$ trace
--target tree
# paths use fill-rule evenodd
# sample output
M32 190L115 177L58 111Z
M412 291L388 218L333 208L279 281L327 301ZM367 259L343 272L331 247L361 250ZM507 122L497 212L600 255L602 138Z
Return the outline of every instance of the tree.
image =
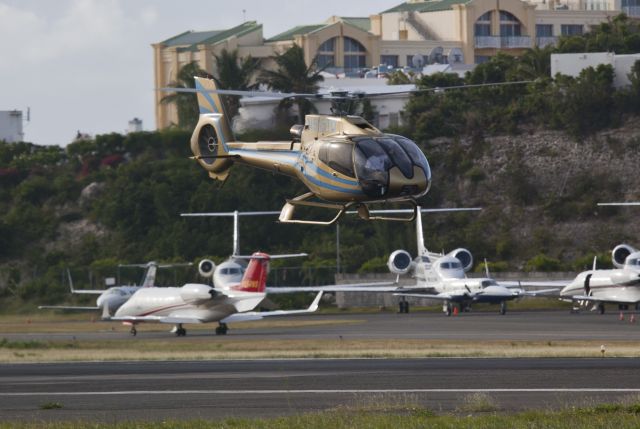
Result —
M190 129L194 128L198 120L199 114L199 110L196 95L192 93L177 92L164 96L160 102L163 104L175 104L177 110L178 120L178 127L184 129ZM177 76L177 80L169 83L169 87L180 88L186 88L191 89L195 88L195 82L194 77L204 77L211 78L212 76L198 66L197 62L190 62L182 67L179 71Z
M552 45L548 45L542 48L537 46L531 49L527 49L523 56L519 59L518 64L516 68L517 72L518 80L533 80L539 78L548 78L551 73L551 63L550 58L555 49Z
M255 59L250 56L242 58L239 58L237 49L230 51L223 49L218 56L214 54L217 70L217 81L221 89L248 90L255 88L256 85L251 83L254 75L258 70L260 65L259 60ZM224 99L230 119L238 114L239 106L239 101L238 97L232 96L225 96Z
M315 57L308 66L305 61L303 48L297 45L294 45L282 54L276 54L275 59L278 69L274 71L270 70L263 71L259 79L260 83L268 85L271 89L284 92L307 93L317 93L319 87L318 83L324 80L323 76L320 74L322 70L317 68L317 58ZM313 110L313 106L310 101L305 98L297 98L295 102L298 108L300 123L304 120L305 115L309 113ZM293 105L290 99L285 99L280 104L279 108L287 110Z

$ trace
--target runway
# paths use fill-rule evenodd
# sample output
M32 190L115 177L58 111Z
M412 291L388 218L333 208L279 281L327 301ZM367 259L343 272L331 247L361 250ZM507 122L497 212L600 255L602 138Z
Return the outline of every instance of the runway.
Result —
M302 317L274 318L291 322L273 326L271 319L251 324L249 328L241 323L231 325L227 338L239 338L259 341L266 338L287 340L310 339L404 339L494 341L498 340L517 341L627 341L640 340L640 322L630 323L628 313L621 322L616 311L600 315L590 311L572 315L567 311L512 311L502 316L493 311L464 313L457 316L447 317L439 312L413 312L409 314L383 313L351 314L316 314ZM78 330L71 329L63 333L42 331L52 326L44 325L40 330L38 324L31 325L27 333L12 333L0 326L4 332L0 337L12 340L105 340L130 338L132 342L142 338L174 338L169 332L171 325L151 324L141 324L138 328L138 337L131 338L126 327L116 323L94 322L90 332L79 329L87 326L89 322L78 322ZM185 325L189 338L201 338L206 341L225 341L224 337L216 337L213 332L217 324L213 323L201 326ZM312 324L319 321L330 322L322 325ZM305 327L304 322L312 322Z
M131 420L149 420L277 416L343 407L406 403L417 404L438 412L463 409L469 395L478 392L486 394L497 409L508 411L530 408L556 408L569 405L585 406L598 402L609 402L640 394L640 360L636 359L341 359L204 361L194 362L124 362L0 365L0 420L85 420L108 422ZM48 403L58 403L62 408L45 410L41 408Z

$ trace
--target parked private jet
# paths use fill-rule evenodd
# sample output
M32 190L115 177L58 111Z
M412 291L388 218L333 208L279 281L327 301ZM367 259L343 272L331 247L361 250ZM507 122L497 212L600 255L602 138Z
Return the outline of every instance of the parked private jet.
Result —
M612 259L615 269L596 269L596 263L595 258L593 269L579 273L575 279L569 282L564 282L565 286L560 292L560 299L574 303L573 310L589 307L593 310L597 310L602 315L605 311L605 304L616 304L620 310L627 310L632 305L636 310L640 305L640 252L629 245L622 244L615 247L612 252Z
M535 291L524 291L517 282L504 282L500 284L490 277L478 278L470 278L465 275L473 267L473 256L467 249L459 248L446 254L430 252L425 247L423 234L421 214L427 212L464 211L481 209L423 209L418 206L416 219L417 256L414 260L406 250L397 250L391 253L388 262L388 269L397 276L409 274L417 280L414 285L400 287L396 285L337 285L314 287L296 287L273 288L272 293L286 293L299 290L334 292L376 292L391 293L402 298L399 304L399 312L409 313L409 303L405 298L412 297L443 301L443 312L449 316L457 305L462 310L469 310L472 303L493 303L500 304L500 314L505 314L507 310L507 301L526 296L535 296L558 291L560 287L556 287ZM371 211L377 214L397 213L398 210Z
M154 322L174 324L176 336L185 336L187 331L182 324L217 322L216 334L227 334L227 323L261 319L265 317L309 313L316 311L322 294L320 291L308 309L298 310L281 310L261 312L252 311L263 301L266 295L266 281L270 256L264 253L257 252L248 257L249 263L240 281L235 283L214 283L214 287L204 284L191 283L180 287L170 287L141 289L119 308L115 315L106 320L121 321L131 325L131 335L136 335L136 324L144 322ZM243 257L236 255L236 259Z
M83 294L98 295L95 306L39 306L38 309L74 310L101 311L103 317L109 317L115 313L119 307L127 301L138 289L153 287L155 284L157 269L162 268L188 265L192 264L159 264L153 261L145 264L135 264L121 265L121 267L139 267L146 268L141 284L132 286L115 286L104 289L74 289L73 282L69 269L67 273L71 294Z

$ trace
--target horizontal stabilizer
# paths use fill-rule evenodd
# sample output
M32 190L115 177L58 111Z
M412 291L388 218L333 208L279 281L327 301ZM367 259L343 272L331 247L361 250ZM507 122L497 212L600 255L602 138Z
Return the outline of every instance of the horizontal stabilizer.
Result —
M267 287L265 291L268 294L296 293L301 292L397 292L399 287L396 282L382 282L374 283L368 282L370 283L347 284L343 284L319 286L294 286L272 287Z
M47 309L68 310L89 311L95 311L100 309L100 307L92 307L70 306L48 306L44 305L46 306L38 306L38 309Z
M246 321L259 320L266 317L283 316L301 314L306 314L315 312L318 308L320 300L324 292L319 292L312 303L307 309L295 310L280 310L261 312L255 312L235 313L221 320L220 323L230 323Z

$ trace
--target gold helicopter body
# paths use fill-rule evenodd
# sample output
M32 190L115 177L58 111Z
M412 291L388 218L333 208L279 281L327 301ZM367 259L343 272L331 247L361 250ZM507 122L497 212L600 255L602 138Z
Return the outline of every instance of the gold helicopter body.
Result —
M191 139L191 147L194 157L213 179L225 180L233 163L240 163L297 178L307 186L310 192L287 201L280 215L280 222L320 224L330 224L336 221L347 208L357 208L361 217L368 219L382 219L369 216L367 204L385 202L408 202L415 207L415 199L424 195L428 191L431 181L430 167L425 156L413 142L405 137L383 133L359 116L306 115L304 125L294 125L291 130L293 140L274 142L235 142L219 93L225 92L217 89L213 80L196 78L196 89L200 110L200 117ZM293 219L296 206L308 206L328 208L337 211L337 215L329 221ZM393 220L412 220L412 218L385 218Z

